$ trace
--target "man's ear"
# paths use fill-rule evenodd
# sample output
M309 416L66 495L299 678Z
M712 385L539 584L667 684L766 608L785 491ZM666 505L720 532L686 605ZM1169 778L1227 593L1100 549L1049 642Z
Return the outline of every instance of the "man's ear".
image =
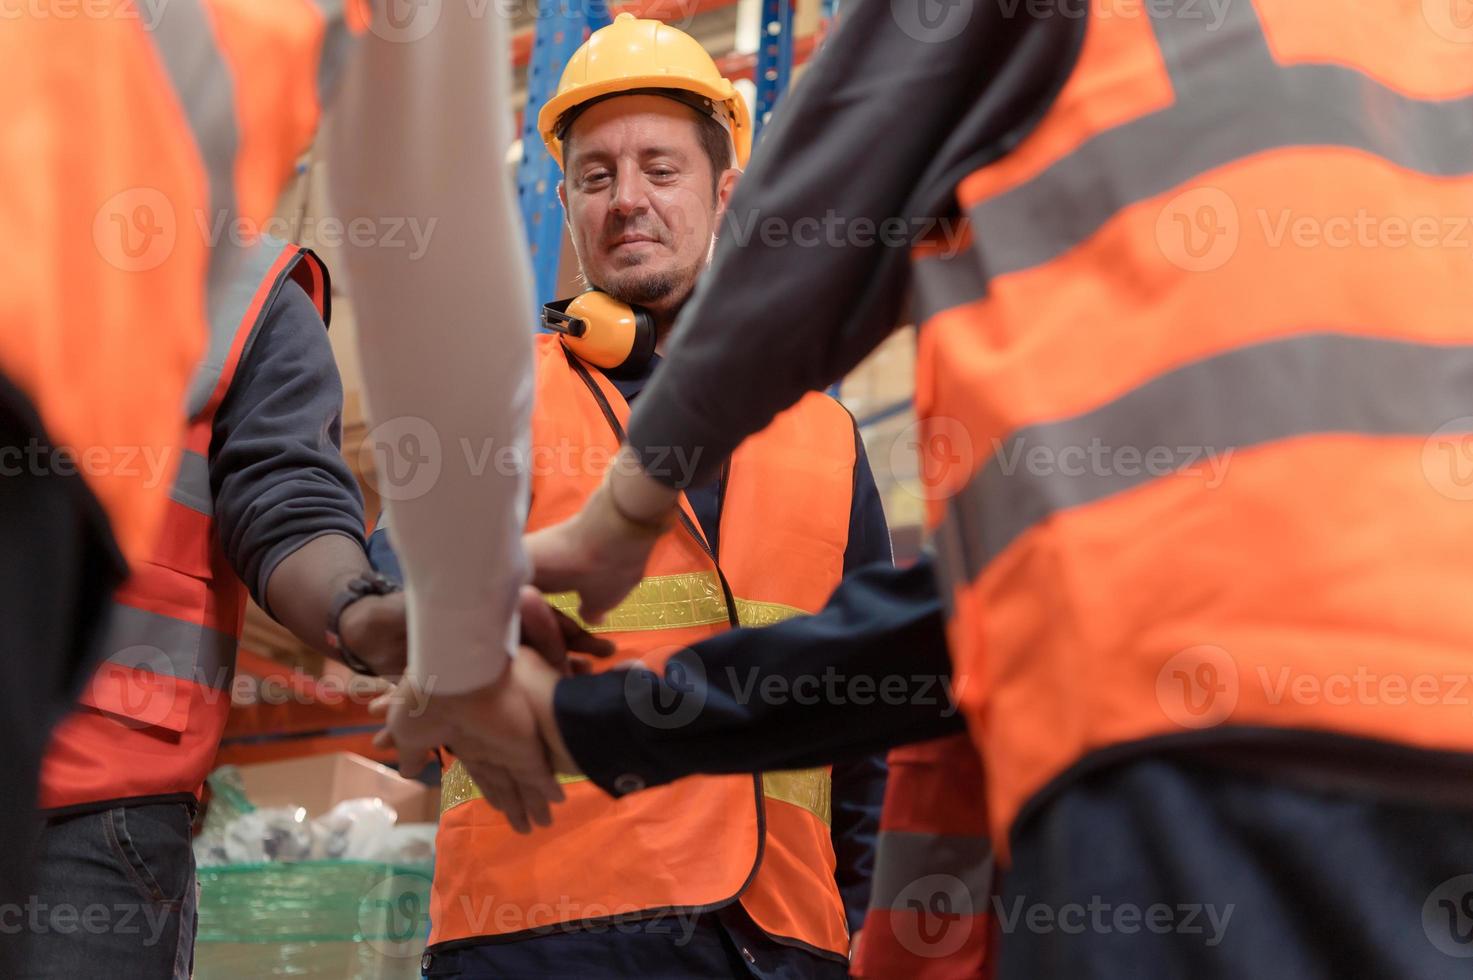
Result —
M557 185L557 195L562 206L566 217L568 211L566 189L566 179L561 179Z
M728 168L722 172L718 178L716 200L717 205L716 216L718 221L724 216L731 196L742 171L737 168Z

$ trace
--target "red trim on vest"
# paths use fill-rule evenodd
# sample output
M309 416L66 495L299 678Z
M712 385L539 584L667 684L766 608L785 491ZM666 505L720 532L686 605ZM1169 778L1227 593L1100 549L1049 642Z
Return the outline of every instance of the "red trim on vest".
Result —
M190 679L104 661L83 693L78 708L58 726L42 768L40 806L49 810L108 800L179 793L198 793L216 755L230 707L229 671L217 676L209 668ZM151 560L140 564L114 595L114 603L161 617L168 628L196 628L239 639L243 625L247 591L230 566L218 542L212 518L171 499ZM304 257L315 270L321 261L295 245L275 246L282 248L255 292L236 330L226 365L205 409L192 420L179 448L208 458L214 415L233 382L244 350L262 323L279 286ZM167 657L161 648L132 662L154 663Z

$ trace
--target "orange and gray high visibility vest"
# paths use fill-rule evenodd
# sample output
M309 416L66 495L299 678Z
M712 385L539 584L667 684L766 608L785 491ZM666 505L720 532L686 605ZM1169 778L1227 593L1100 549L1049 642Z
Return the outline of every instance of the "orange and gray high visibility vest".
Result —
M1466 230L1473 207L1473 63L1467 30L1423 4L1260 0L1223 5L1220 23L1186 0L1124 16L1102 0L1092 5L1076 66L1050 109L1013 150L962 178L955 193L974 234L959 255L918 248L912 274L921 332L917 400L938 501L927 514L940 559L958 689L985 770L988 829L1005 868L1011 828L1079 771L1125 753L1248 729L1353 747L1365 740L1436 752L1473 753L1473 716L1458 694L1473 651L1473 508L1467 449L1473 436L1473 287Z
M960 734L893 749L888 756L889 772L877 840L871 896L851 974L865 980L977 980L986 974L994 880L993 856L984 825L985 802L981 767L976 751L967 735Z
M209 339L208 320L227 303L241 257L241 229L260 229L316 127L324 95L364 19L357 0L103 0L83 13L7 17L0 38L7 92L0 109L0 166L9 177L0 193L0 266L7 270L0 294L0 371L35 406L51 444L67 449L108 518L113 536L130 564L147 560L163 517L168 491L132 460L163 457L181 438L189 384Z
M150 560L136 564L113 598L101 644L104 660L80 696L77 709L58 725L43 765L39 803L46 810L112 800L198 793L215 757L229 712L236 648L242 631L247 591L225 556L214 519L208 459L215 417L283 285L292 279L309 294L325 322L330 317L327 269L310 250L264 237L247 253L238 278L211 322L210 354L195 375L190 394L190 423L182 443L172 449L180 457L161 533Z
M831 787L828 769L687 778L615 800L583 777L568 782L553 825L523 837L484 801L458 762L445 772L431 907L431 944L505 938L562 928L599 927L616 920L714 909L738 901L765 934L839 961L847 957L849 938L830 835ZM594 629L616 643L616 653L599 670L638 662L659 671L671 654L735 625L765 625L821 609L842 577L856 459L852 417L833 399L813 393L738 448L724 477L718 555L713 555L686 499L681 499L681 522L657 543L640 585ZM536 403L532 423L532 498L528 527L535 530L568 519L594 493L621 443L629 406L603 374L574 359L553 335L538 338ZM631 668L630 693L644 722L674 735L702 709L699 696L661 704ZM577 608L575 596L553 599L569 612Z

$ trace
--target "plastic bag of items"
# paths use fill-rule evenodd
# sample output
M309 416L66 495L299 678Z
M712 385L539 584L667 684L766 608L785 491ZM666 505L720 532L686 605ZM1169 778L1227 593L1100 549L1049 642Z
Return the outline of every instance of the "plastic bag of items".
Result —
M400 865L427 865L433 862L434 823L397 825L397 812L378 798L345 799L327 813L309 820L304 808L297 806L254 807L246 797L234 767L223 767L210 777L213 798L204 828L194 843L199 867L309 861L368 861Z

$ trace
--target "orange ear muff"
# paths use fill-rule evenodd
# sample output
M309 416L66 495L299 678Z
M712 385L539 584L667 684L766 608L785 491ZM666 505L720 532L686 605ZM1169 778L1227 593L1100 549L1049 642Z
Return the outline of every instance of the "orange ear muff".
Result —
M565 346L579 358L604 370L613 377L638 375L645 370L654 354L656 335L653 318L647 311L620 302L597 290L591 290L570 299L546 304L543 308L543 324L547 329L560 333Z

